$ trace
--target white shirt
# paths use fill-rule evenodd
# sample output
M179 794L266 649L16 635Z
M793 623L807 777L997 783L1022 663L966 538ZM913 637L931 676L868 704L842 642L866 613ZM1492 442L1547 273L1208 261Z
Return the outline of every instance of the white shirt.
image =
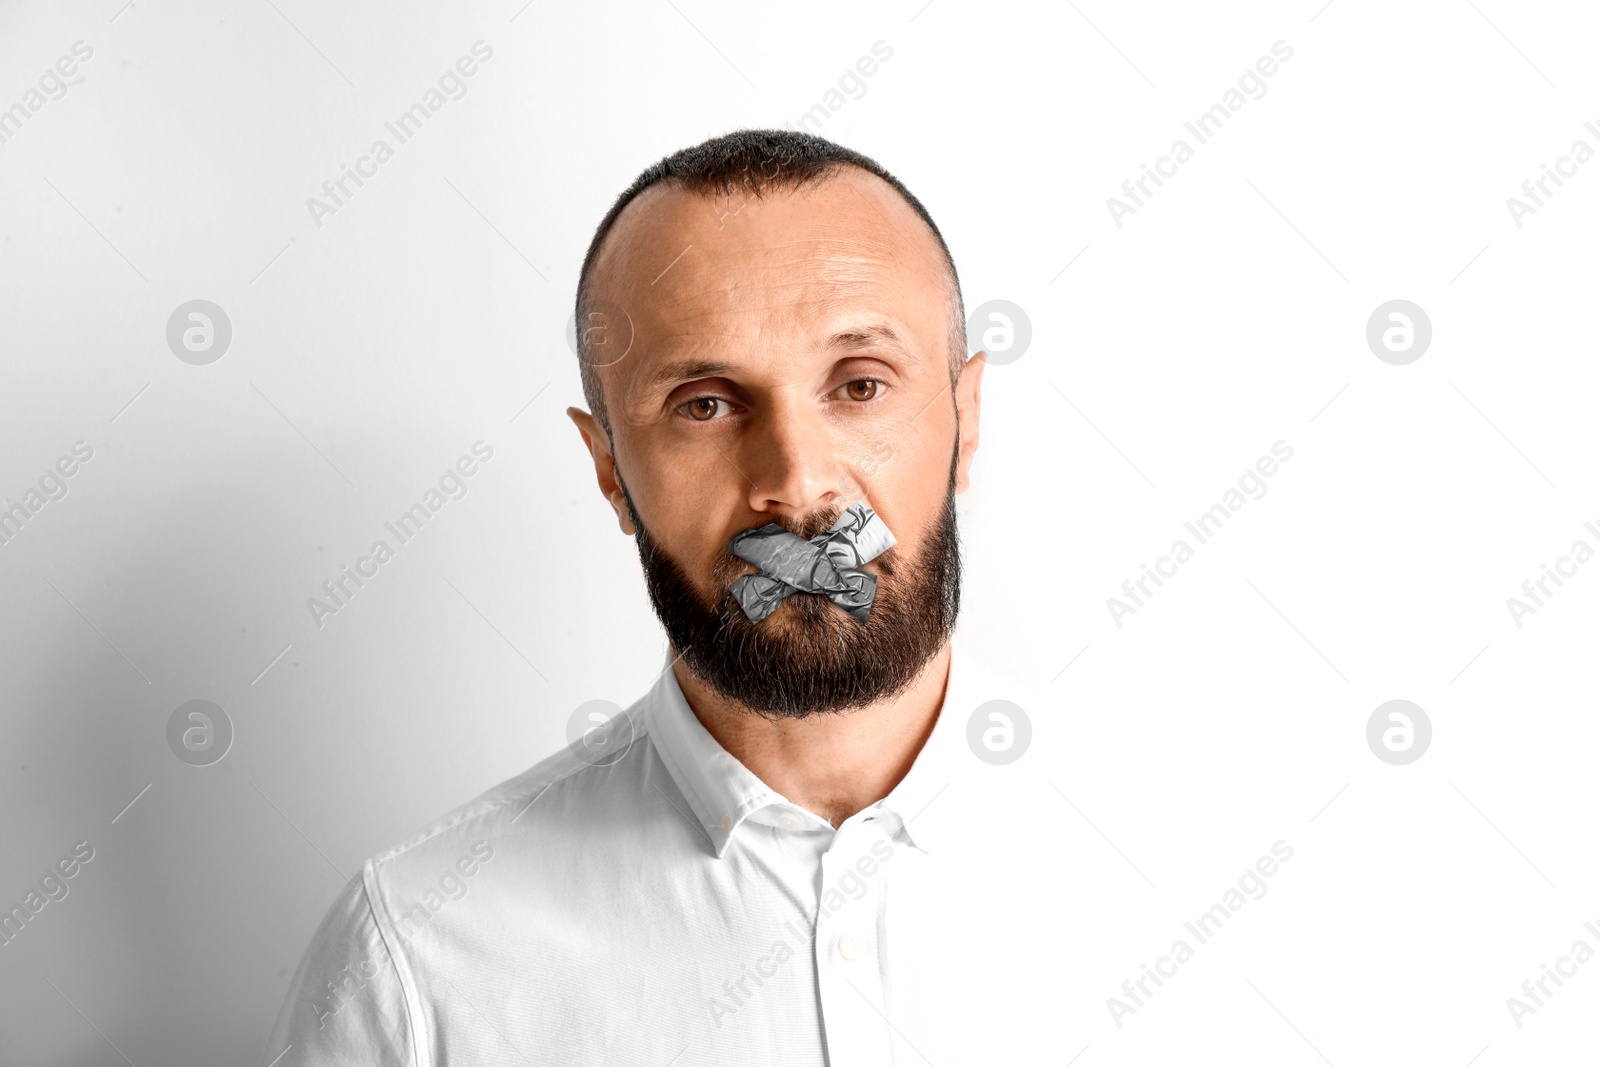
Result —
M956 648L939 719L909 772L885 799L846 819L838 829L771 790L712 737L694 715L669 669L631 709L634 739L622 758L602 767L564 749L367 863L330 910L303 959L261 1062L281 1067L596 1064L860 1067L889 1064L1064 1063L1084 1042L1062 1033L1059 1000L1061 881L1039 814L1041 781L979 760L968 745L968 717L986 699L1003 697Z

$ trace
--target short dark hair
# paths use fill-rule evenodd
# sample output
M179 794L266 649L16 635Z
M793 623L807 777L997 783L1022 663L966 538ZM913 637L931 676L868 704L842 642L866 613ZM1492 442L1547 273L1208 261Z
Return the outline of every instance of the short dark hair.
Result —
M719 136L673 153L645 169L616 200L597 227L581 267L575 305L576 343L585 398L595 417L610 432L599 376L585 340L593 269L601 247L623 210L644 191L663 182L702 196L745 194L758 199L771 192L792 192L801 186L835 176L842 167L852 166L876 176L890 185L926 224L941 250L949 291L950 318L947 343L952 385L967 360L965 318L957 270L944 238L924 205L896 178L873 159L821 137L796 130L745 129Z

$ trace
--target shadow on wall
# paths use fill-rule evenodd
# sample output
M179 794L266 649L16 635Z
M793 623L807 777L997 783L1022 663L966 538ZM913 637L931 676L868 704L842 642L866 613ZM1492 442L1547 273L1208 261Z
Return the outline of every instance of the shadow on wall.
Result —
M461 680L439 665L457 659L458 607L442 620L428 598L453 596L440 578L473 540L472 519L460 503L453 528L427 531L338 623L340 633L316 632L304 602L366 536L371 499L335 482L321 502L307 497L298 440L208 460L197 474L152 479L135 498L111 499L115 487L85 488L57 515L76 535L52 542L43 523L5 549L6 583L32 627L14 642L10 750L3 781L16 807L34 813L23 841L7 834L1 901L18 903L59 855L87 840L94 857L0 949L0 1061L81 1066L121 1061L114 1047L136 1063L255 1063L278 1011L295 965L322 915L365 858L490 785L481 766L445 767L462 731L490 730L530 764L540 757L506 726L526 714L527 699L465 701L499 708L477 724L439 710L463 698ZM209 767L186 764L168 745L168 722L176 708L198 698L223 708L235 734L228 752ZM133 459L108 446L108 467ZM264 672L269 660L290 641L293 648Z

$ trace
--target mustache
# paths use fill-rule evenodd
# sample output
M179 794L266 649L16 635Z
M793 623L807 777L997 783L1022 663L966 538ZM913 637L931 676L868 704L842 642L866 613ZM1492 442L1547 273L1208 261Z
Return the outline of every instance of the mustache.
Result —
M776 515L766 521L736 532L728 538L729 543L740 533L756 530L768 525L777 525L789 532L808 541L831 528L846 509L842 506L836 504L827 506L803 516L795 516L783 514Z

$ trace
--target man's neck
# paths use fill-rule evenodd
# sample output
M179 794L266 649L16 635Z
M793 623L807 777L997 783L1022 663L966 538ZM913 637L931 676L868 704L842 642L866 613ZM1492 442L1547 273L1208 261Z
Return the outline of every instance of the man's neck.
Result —
M887 796L907 774L931 732L943 703L951 656L948 640L924 667L910 687L896 697L839 714L815 714L802 719L764 718L744 705L726 699L676 660L673 670L680 687L697 718L716 741L776 793L837 826L851 816Z

